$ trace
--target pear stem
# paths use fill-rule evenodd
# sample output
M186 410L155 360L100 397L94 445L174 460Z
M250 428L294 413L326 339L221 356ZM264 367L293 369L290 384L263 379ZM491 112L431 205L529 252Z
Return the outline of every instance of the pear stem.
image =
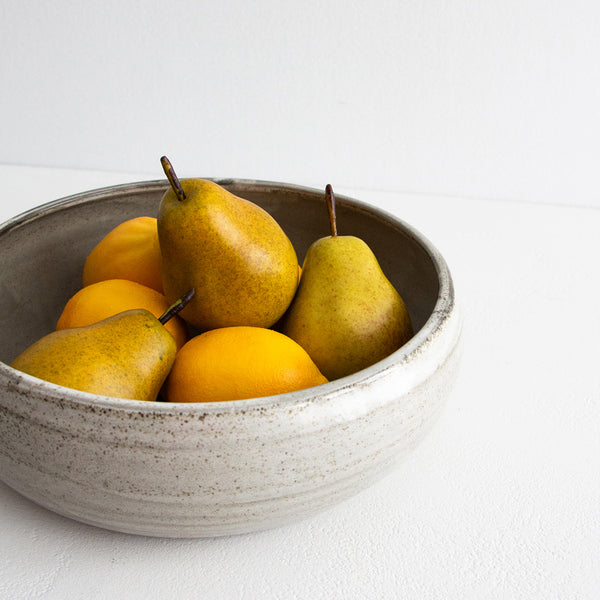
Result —
M172 188L176 195L179 201L183 201L186 197L184 191L182 187L179 179L176 174L170 161L166 156L162 156L160 160L164 171L166 176L170 183Z
M187 292L173 303L158 319L160 323L164 325L166 323L174 316L178 313L185 307L195 294L195 289L193 288Z
M331 184L327 184L325 189L326 193L326 199L329 217L332 237L336 237L337 235L336 215L335 202L335 198L333 190Z

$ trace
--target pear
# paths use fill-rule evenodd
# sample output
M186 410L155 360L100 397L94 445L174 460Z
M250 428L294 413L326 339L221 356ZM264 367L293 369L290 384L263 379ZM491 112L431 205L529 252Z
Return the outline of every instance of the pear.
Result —
M311 357L326 378L334 380L368 367L395 351L412 336L411 320L403 299L384 274L374 254L367 244L358 237L337 235L335 200L332 187L327 185L326 196L332 235L317 240L309 247L303 265L299 286L294 299L280 325L280 330L301 345Z
M174 362L176 351L175 339L163 325L184 306L193 295L193 289L185 295L179 299L158 319L147 309L134 309L125 311L91 325L60 330L46 335L30 346L11 363L12 367L30 375L65 387L111 397L149 401L155 400Z
M172 301L187 289L194 288L197 294L181 314L185 321L201 331L228 326L248 326L269 327L279 320L291 302L298 285L298 261L292 243L273 217L255 203L236 196L214 182L202 179L178 179L167 157L162 157L161 162L171 186L161 199L158 215L158 232L162 258L163 288L168 301Z

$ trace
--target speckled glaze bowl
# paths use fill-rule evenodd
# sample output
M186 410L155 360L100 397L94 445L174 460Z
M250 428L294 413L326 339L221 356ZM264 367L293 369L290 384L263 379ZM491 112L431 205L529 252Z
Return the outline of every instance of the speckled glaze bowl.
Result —
M375 208L342 196L336 198L339 232L360 236L372 247L383 269L406 300L416 333L405 346L370 368L318 387L283 395L224 403L194 404L149 403L98 396L60 387L21 373L8 366L12 359L35 340L54 329L56 320L68 298L80 288L83 262L91 249L110 229L126 219L142 215L155 216L167 182L155 181L104 188L51 202L8 221L0 229L0 253L4 265L0 277L0 479L26 497L58 513L86 523L121 532L168 537L217 536L269 528L303 518L345 499L377 480L420 441L433 424L452 385L459 358L460 319L455 302L452 279L444 260L431 244L407 224ZM294 243L300 262L311 242L329 233L323 191L289 185L243 180L218 180L225 188L262 206L275 217Z

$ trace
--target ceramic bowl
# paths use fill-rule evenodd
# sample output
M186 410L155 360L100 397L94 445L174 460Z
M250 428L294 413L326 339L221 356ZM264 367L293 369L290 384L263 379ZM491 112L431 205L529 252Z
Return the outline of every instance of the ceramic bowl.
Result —
M116 531L164 537L196 537L226 535L269 528L300 519L340 502L378 479L418 443L432 426L452 385L459 358L460 321L450 272L442 256L420 233L402 221L371 206L343 196L336 198L339 232L360 236L372 247L385 273L404 297L416 332L410 341L393 354L369 368L321 386L289 394L231 402L199 404L151 403L98 396L64 388L15 371L8 365L14 357L41 336L51 331L67 299L80 288L83 262L91 249L108 231L122 221L141 215L155 216L167 183L160 180L99 189L51 202L8 221L0 229L0 254L4 263L0 278L0 478L22 495L51 510L79 521ZM220 184L236 194L256 202L272 214L291 238L301 262L310 243L329 232L323 191L296 186L247 180L218 180Z

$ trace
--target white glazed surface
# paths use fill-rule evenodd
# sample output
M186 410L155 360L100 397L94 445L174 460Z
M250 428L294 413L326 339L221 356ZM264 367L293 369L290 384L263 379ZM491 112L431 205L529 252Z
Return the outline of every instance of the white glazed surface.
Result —
M377 365L346 378L315 388L277 397L207 405L152 404L98 397L62 388L21 374L0 362L0 475L7 484L41 505L78 520L117 531L165 537L216 536L268 528L302 518L354 494L379 477L422 439L438 416L456 373L459 354L460 321L450 277L442 258L423 240L440 266L440 294L432 315L409 343Z

